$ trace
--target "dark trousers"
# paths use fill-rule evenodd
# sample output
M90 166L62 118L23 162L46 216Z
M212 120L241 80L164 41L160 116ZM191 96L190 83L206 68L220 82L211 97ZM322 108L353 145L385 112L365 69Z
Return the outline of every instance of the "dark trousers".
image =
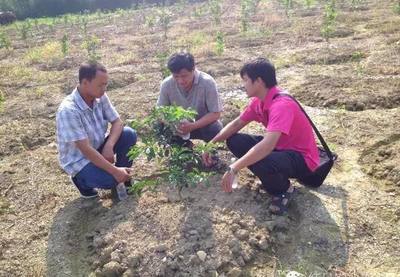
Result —
M190 137L193 139L198 139L208 142L216 136L223 127L222 123L219 121L217 121L202 128L195 130L192 133L191 131Z
M305 162L304 158L299 152L290 150L274 150L264 158L256 163L248 167L260 180L265 190L272 195L279 195L286 192L290 185L289 178L299 178L310 173L310 171ZM227 145L230 151L238 158L243 156L255 145L263 139L263 136L257 136L239 133L233 135L227 139Z

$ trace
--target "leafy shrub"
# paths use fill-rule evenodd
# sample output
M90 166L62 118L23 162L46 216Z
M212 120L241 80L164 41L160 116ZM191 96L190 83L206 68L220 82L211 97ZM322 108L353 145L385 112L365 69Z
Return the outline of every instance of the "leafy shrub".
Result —
M330 2L325 5L324 13L323 18L323 24L321 28L321 34L325 39L328 43L330 38L334 32L334 28L335 22L337 15L337 13L334 0L330 0Z
M96 61L100 59L100 55L98 54L98 50L100 43L100 41L98 37L94 35L90 37L88 37L86 38L82 45L82 48L86 50L88 55L88 59L91 61Z
M59 42L55 41L51 41L40 47L36 47L29 50L26 55L25 58L31 63L51 63L61 58L62 54L59 44Z
M218 55L222 55L222 52L223 54L225 48L224 37L223 33L219 31L218 33L217 31L216 44L216 52Z
M11 48L11 42L9 38L5 33L1 32L0 33L0 49L4 48L8 50Z
M60 42L61 44L61 50L63 54L64 57L67 56L69 50L68 41L68 35L66 34L65 33Z
M130 149L128 156L132 161L143 155L146 157L148 162L155 161L159 167L158 169L159 173L155 175L157 177L146 178L135 183L131 191L139 195L145 188L153 188L162 183L167 183L179 189L179 194L184 187L195 186L202 182L206 182L209 176L213 174L204 170L202 164L201 155L205 152L211 152L215 150L215 145L202 143L192 149L178 145L174 142L176 134L176 126L183 120L194 120L197 113L192 109L187 110L178 106L165 106L154 108L149 115L141 120L134 121L130 124L138 133L142 141Z

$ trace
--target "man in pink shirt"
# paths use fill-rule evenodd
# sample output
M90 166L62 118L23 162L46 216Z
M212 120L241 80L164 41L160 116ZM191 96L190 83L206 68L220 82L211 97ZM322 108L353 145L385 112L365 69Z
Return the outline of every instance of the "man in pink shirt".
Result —
M258 58L245 64L240 71L246 92L251 101L247 107L240 116L225 126L210 142L218 142L227 140L228 148L238 159L229 166L229 170L225 173L222 179L222 187L225 192L231 192L234 179L239 170L247 167L260 179L265 190L272 195L270 211L276 214L282 214L286 212L289 201L294 191L294 187L290 184L289 178L300 178L306 176L316 169L319 163L318 151L312 128L308 120L297 104L292 99L278 94L283 91L277 86L275 67L267 60L262 58ZM257 121L265 126L265 136L259 136L237 133L251 121ZM206 165L212 165L211 155L205 154L202 159Z

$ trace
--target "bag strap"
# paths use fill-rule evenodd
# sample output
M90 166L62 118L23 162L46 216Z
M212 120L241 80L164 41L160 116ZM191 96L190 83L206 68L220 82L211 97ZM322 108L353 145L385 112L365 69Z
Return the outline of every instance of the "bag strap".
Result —
M294 97L287 93L278 93L272 98L274 99L277 97L281 96L285 96L290 98L295 102L296 102L299 107L305 115L306 117L309 121L313 129L322 145L326 152L330 160L336 160L336 155L333 155L327 144L320 133L315 125L309 116L303 108L302 106Z

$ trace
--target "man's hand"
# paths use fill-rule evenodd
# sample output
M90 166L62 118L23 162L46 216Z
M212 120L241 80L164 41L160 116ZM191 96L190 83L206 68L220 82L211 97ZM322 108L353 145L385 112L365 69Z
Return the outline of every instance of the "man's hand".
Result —
M115 159L114 154L113 147L110 146L106 143L103 148L101 153L104 158L108 161L113 164L115 163Z
M181 122L178 126L177 130L180 135L184 135L189 133L195 129L195 123L186 121L187 122Z
M232 192L232 186L235 176L235 174L231 171L227 171L224 175L222 179L222 187L225 192Z
M118 183L122 183L127 181L131 179L131 170L130 168L120 167L116 167L116 169L114 173L113 172L113 176L117 181Z
M203 153L202 156L202 160L203 164L207 167L209 167L213 166L215 162L212 158L212 155L209 153Z

